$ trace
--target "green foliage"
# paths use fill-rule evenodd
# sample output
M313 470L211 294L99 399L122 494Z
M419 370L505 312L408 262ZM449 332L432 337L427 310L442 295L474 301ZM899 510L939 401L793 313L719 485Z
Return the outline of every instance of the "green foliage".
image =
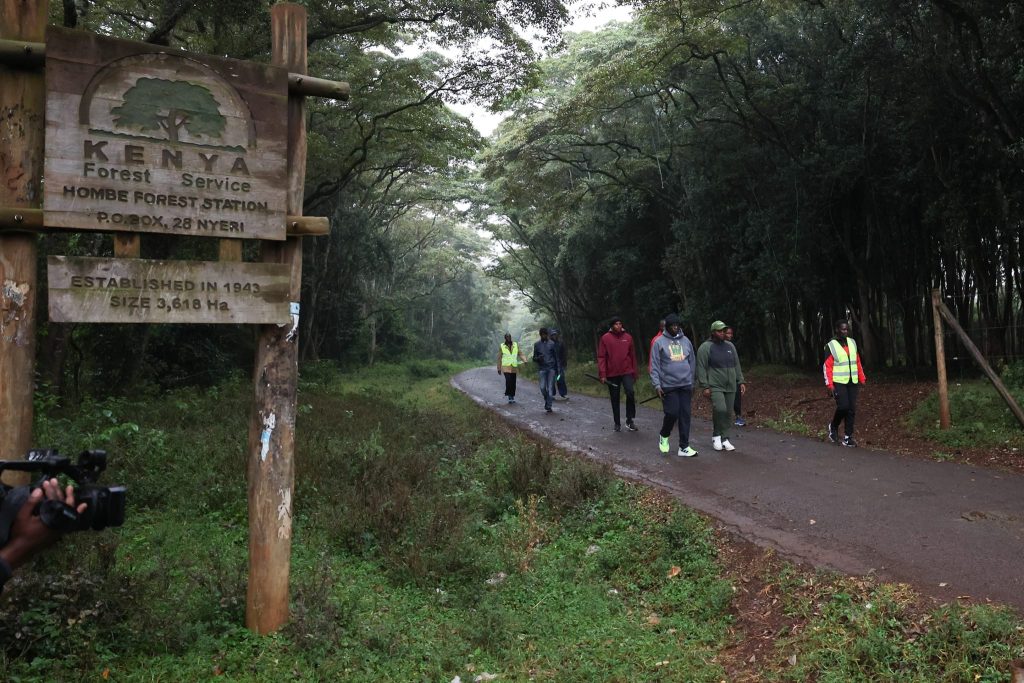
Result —
M722 576L713 529L704 519L610 476L609 470L518 437L448 386L443 377L425 378L423 365L384 365L342 374L330 362L307 365L300 397L291 576L292 620L282 632L261 638L242 629L246 589L247 537L244 446L250 398L247 383L84 404L83 413L70 412L45 395L39 398L38 438L70 451L103 439L113 458L107 480L129 485L129 510L124 528L66 538L59 551L43 555L8 584L0 611L0 675L10 681L83 680L108 676L114 680L444 680L489 671L509 680L540 678L581 681L663 680L720 681L725 674L720 663L733 637L732 586ZM766 679L777 674L789 680L1005 680L1008 663L1022 654L1020 622L1004 610L950 606L929 616L914 611L902 589L884 586L868 590L855 581L809 596L801 572L788 567L776 581L785 591L787 613L809 621L779 641L779 661L797 653L796 668L764 662Z
M734 3L696 0L645 3L631 24L569 37L564 48L539 64L542 76L535 88L521 93L493 145L483 154L484 214L503 218L485 222L505 249L491 274L528 292L535 309L574 326L573 342L585 348L598 321L614 310L639 330L673 309L697 327L718 317L738 326L748 358L810 367L819 364L834 316L853 315L869 367L888 364L926 365L930 360L927 305L920 294L939 281L948 287L965 327L978 325L992 354L1020 354L1020 297L1005 275L1020 272L1016 248L1024 203L1018 186L1019 121L1003 104L1024 102L1016 38L1024 16L1002 2L920 3L910 6L867 0L839 3L774 2Z
M1018 422L990 382L985 379L954 384L949 391L951 429L941 430L938 425L939 401L937 392L931 394L917 405L908 417L908 421L911 426L924 430L929 438L947 446L956 448L976 446L1011 445L1024 448L1024 439ZM1014 387L1011 391L1019 405L1024 399L1024 388Z
M704 664L724 637L727 613L707 526L691 514L670 534L644 512L636 488L614 482L606 469L509 435L422 365L394 365L341 375L322 362L311 367L301 388L298 448L292 575L293 621L283 633L259 639L241 630L245 597L246 545L244 458L248 390L242 382L156 397L84 403L84 413L70 412L41 396L38 435L67 450L102 438L112 455L108 479L129 485L129 510L124 528L69 538L64 552L46 555L8 587L10 599L0 611L0 664L5 680L74 680L108 671L119 680L150 680L157 676L189 681L222 674L228 680L274 680L315 677L383 680L449 679L469 665L519 680L538 667L566 680L615 680L653 673L653 662L669 660L687 680L716 680L720 672ZM653 605L665 614L666 626L652 629L635 616ZM634 568L628 554L641 547L654 566ZM687 577L664 578L674 562L687 565ZM607 543L608 549L587 555L587 546ZM380 392L396 380L402 387Z
M830 595L814 593L811 620L799 633L785 637L776 644L782 659L795 652L795 665L784 668L781 679L793 681L811 680L863 682L883 680L924 682L985 681L1010 681L1009 664L1024 651L1024 642L1018 621L1010 611L979 606L946 605L929 613L920 612L902 588L889 586L864 587L851 580L839 583L839 590Z
M763 424L769 428L780 432L810 436L814 431L808 426L800 413L790 410L782 409L777 418L767 418L763 420Z
M1024 391L1024 361L1017 361L1006 366L1001 373L1001 378L1005 385L1012 390Z

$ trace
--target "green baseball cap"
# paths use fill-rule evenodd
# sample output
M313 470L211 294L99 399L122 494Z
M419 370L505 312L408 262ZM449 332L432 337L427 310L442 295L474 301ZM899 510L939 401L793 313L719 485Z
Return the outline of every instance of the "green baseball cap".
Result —
M726 329L728 326L724 322L720 320L716 320L711 324L710 329L713 331L718 331Z

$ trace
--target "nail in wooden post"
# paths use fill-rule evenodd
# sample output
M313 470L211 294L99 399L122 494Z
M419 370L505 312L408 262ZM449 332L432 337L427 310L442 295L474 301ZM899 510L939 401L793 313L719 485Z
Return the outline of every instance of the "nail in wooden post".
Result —
M22 459L31 446L36 332L34 309L37 298L37 239L35 234L0 232L0 459ZM23 70L7 65L0 65L0 175L0 206L7 208L40 208L44 153L45 95L43 72L36 70ZM49 3L45 0L0 0L0 39L43 42Z
M938 378L939 406L939 415L940 429L945 430L950 428L951 424L947 376L945 363L944 342L940 310L941 294L939 289L933 289L931 296L933 319L937 374Z
M259 334L254 375L254 404L250 424L248 450L249 549L250 557L246 615L246 627L262 635L277 630L288 621L290 557L294 474L294 438L298 365L298 308L301 280L302 237L291 237L282 243L263 242L263 261L291 264L290 300L293 308L292 324L287 326L262 326ZM298 73L306 73L306 11L301 5L281 3L271 7L272 63ZM304 103L302 96L290 96L288 108L288 176L287 215L302 215L306 152Z

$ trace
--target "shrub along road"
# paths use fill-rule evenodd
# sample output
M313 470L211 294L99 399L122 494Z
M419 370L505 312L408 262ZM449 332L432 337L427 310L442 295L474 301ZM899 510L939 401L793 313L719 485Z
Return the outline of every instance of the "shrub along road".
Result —
M609 400L577 395L555 404L553 413L545 413L537 384L520 379L516 405L506 404L503 380L492 367L465 371L453 377L452 385L508 420L563 448L611 465L620 476L665 489L685 504L723 522L742 536L793 559L851 574L874 573L883 579L910 583L945 602L965 595L976 601L993 600L1024 610L1024 574L1020 570L1024 549L1024 475L969 466L901 457L885 451L843 448L811 438L789 435L762 428L734 428L732 441L738 450L730 454L711 449L711 424L706 420L694 417L690 438L700 457L676 457L677 434L673 434L671 455L661 456L656 445L662 417L658 400L638 408L638 432L613 432Z

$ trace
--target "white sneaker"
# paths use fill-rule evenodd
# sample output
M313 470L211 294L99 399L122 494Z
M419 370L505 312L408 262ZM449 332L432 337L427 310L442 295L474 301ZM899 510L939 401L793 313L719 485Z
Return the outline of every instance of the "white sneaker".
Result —
M677 452L678 457L696 457L698 453L696 450L689 446L684 448L680 447Z
M719 436L713 436L712 442L714 450L718 451L722 451L723 447L722 438Z
M723 447L725 451L733 451L736 449L735 448L728 439L724 439L722 442L722 447Z

